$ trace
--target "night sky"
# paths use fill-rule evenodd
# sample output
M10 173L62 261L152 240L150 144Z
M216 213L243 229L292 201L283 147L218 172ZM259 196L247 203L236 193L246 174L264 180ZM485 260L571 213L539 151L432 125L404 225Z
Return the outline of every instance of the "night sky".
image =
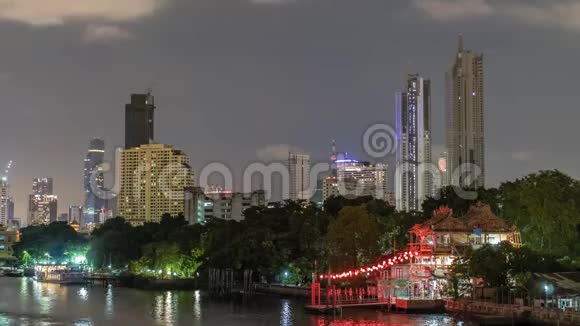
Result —
M15 160L10 177L19 217L26 217L27 199L33 177L53 176L59 200L59 212L66 212L68 205L83 203L82 180L83 160L91 137L103 137L109 150L124 143L124 106L132 92L144 92L151 87L156 98L156 141L176 145L188 154L197 173L207 162L223 162L239 173L245 165L256 160L286 159L288 147L301 149L318 161L327 158L333 137L339 149L364 160L360 138L367 126L380 122L394 123L394 93L402 87L407 73L417 72L433 80L434 158L444 144L444 72L450 67L457 45L457 32L464 33L466 48L484 53L485 73L487 184L492 185L541 169L557 168L576 177L580 176L580 154L574 134L580 120L578 80L580 73L580 0L525 1L521 0L177 0L0 0L0 108L0 165Z

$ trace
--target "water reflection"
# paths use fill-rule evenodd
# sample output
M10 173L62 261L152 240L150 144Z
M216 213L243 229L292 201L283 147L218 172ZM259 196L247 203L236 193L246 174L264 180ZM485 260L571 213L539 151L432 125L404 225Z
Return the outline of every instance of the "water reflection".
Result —
M280 321L280 325L283 326L289 326L293 325L292 311L291 306L289 300L282 300L281 302Z
M155 296L154 315L155 320L160 323L164 325L170 325L174 323L177 311L177 304L176 299L177 299L171 291L164 292Z
M343 317L315 316L306 314L303 308L304 303L299 300L257 295L237 301L212 300L199 291L147 291L109 286L101 287L62 286L55 284L41 283L28 279L0 278L0 325L72 325L183 325L278 326L368 326L391 325L420 325L424 326L441 325L462 325L451 317L444 315L409 315L388 313L376 310L345 310Z
M84 287L83 287L78 290L78 296L84 301L88 301L89 297L87 289Z
M114 305L113 298L113 286L109 284L107 290L105 298L105 315L108 317L112 317L114 313L114 308L113 310Z
M201 295L199 290L194 291L193 300L193 315L196 321L200 322L202 317L201 300Z

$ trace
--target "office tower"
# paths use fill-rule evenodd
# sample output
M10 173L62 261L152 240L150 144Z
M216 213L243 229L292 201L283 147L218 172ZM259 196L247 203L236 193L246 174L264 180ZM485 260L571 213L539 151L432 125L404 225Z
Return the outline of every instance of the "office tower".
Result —
M191 224L205 223L212 219L240 221L244 220L244 211L251 207L266 207L265 191L261 190L254 191L250 193L242 193L225 190L217 188L203 189L199 187L187 187L185 190L185 202L184 215L187 221Z
M133 224L141 224L145 222L158 222L164 213L168 213L174 216L184 213L184 188L194 186L193 170L189 165L189 159L187 155L169 145L159 144L143 144L122 151L120 161L120 189L117 201L119 214Z
M5 178L0 181L0 225L5 227L8 226L9 217L11 200L10 199L10 189L8 183Z
M290 200L303 200L308 202L311 196L310 183L310 156L303 154L289 153L288 164L290 181L289 192Z
M88 152L84 160L84 183L85 199L83 217L77 220L82 226L91 223L99 223L99 216L105 204L103 199L98 196L98 192L96 190L104 188L104 176L100 167L100 165L104 162L105 144L103 140L98 138L95 138L90 141Z
M131 103L125 105L125 149L127 149L140 146L140 145L152 143L154 138L154 110L155 112L154 98L150 93L145 94L131 94Z
M335 161L337 177L336 182L340 195L344 197L351 198L365 196L371 196L376 199L387 200L387 166L383 164L379 164L373 165L368 162L362 162L352 159L344 158ZM335 190L331 190L330 193Z
M69 206L68 218L68 222L71 223L75 221L78 223L82 219L83 215L83 211L84 211L82 206Z
M53 178L33 178L32 193L29 197L28 218L29 225L42 224L48 224L57 220L57 213L58 197L53 194Z
M328 176L323 179L322 196L322 202L324 206L324 202L331 197L336 197L340 196L340 195L337 178L336 176Z
M53 193L53 180L52 178L48 178L44 177L46 178L37 178L33 179L33 183L32 188L33 191L32 194L37 195L52 195Z
M29 197L29 210L28 215L29 225L48 224L57 221L57 217L58 197L55 195L37 195L31 194Z
M459 185L465 187L485 187L485 150L484 127L484 84L483 55L464 49L462 35L459 35L459 45L453 65L446 75L447 141L448 158L447 163L447 184ZM464 176L473 170L473 165L481 169L481 174L476 180L467 181Z
M423 201L433 193L433 175L431 157L431 92L430 81L416 74L407 76L405 91L396 94L396 122L397 144L395 181L396 209L403 211L416 211L420 209Z

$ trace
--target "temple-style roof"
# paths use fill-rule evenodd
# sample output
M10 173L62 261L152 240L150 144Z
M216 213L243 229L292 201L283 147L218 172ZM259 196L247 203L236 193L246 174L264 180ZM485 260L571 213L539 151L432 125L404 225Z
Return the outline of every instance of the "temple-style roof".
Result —
M496 216L492 211L489 205L481 202L476 202L478 203L471 205L467 212L462 218L462 219L470 230L477 229L481 229L485 232L486 231L510 231L511 229L506 222L502 219Z
M434 230L457 231L467 231L468 229L466 225L460 220L453 216L452 210L447 207L441 207L433 212L433 217L425 222L420 226L424 227L428 227Z

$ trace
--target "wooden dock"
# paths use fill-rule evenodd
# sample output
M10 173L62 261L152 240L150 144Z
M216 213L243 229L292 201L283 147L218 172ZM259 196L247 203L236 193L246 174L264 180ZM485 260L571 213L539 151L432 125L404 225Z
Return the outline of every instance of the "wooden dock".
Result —
M357 308L385 308L388 310L394 310L406 312L433 311L439 311L445 308L443 300L410 300L398 298L390 302L382 300L341 301L335 303L314 305L310 304L305 306L306 310L312 313L321 314L341 314L342 309Z

